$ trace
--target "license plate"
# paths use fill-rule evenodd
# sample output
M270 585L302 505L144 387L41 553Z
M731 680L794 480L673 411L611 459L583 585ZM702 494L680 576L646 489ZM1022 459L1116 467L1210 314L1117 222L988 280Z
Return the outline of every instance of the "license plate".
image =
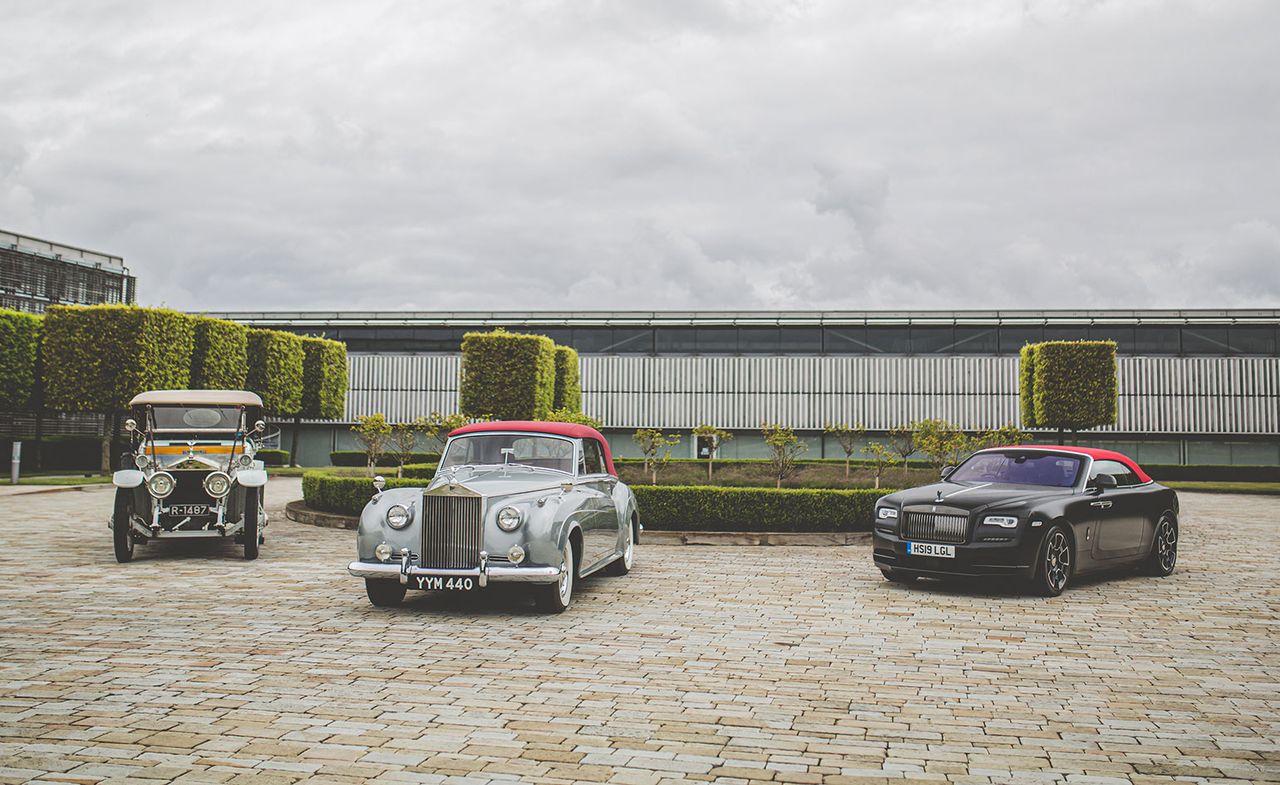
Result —
M907 554L915 556L923 556L947 558L955 558L955 546L942 544L909 542L907 544Z
M202 504L174 504L167 507L167 512L172 515L179 516L206 516L209 512L209 506Z
M478 588L476 579L472 577L415 576L411 576L409 582L410 587L423 590L436 591L459 591L463 592L472 591Z

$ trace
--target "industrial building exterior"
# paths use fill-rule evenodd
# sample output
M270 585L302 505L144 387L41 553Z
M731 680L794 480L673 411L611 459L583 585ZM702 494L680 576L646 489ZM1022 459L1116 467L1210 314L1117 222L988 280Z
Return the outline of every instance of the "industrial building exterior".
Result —
M681 451L694 452L690 429L704 422L737 432L721 451L722 457L758 457L765 453L757 428L765 420L793 427L808 439L811 457L843 455L820 435L827 422L861 423L873 434L923 418L943 418L971 432L1018 422L1018 349L1029 341L1084 338L1117 340L1119 351L1119 415L1117 425L1089 432L1081 441L1122 449L1149 463L1280 465L1280 310L937 311L889 312L458 312L454 313L362 312L215 313L251 325L344 340L351 352L347 418L379 411L400 422L431 411L456 412L460 363L459 346L464 332L502 327L514 331L543 334L580 351L585 412L602 419L617 453L635 454L629 433L644 426L686 433ZM304 433L303 463L322 463L329 449L350 447L345 427L315 426Z
M48 305L65 304L133 304L136 300L136 281L120 257L0 230L0 308L40 314Z

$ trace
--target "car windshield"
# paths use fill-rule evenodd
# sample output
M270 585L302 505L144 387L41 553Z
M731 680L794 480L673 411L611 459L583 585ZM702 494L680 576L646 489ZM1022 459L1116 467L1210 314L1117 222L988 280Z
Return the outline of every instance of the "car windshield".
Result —
M222 430L238 430L240 423L240 407L172 406L157 406L152 408L152 415L155 430L163 431Z
M480 464L519 464L556 470L572 474L574 469L574 448L572 440L542 435L486 433L455 438L450 442L439 466L443 469ZM509 457L502 450L511 450Z
M947 478L950 482L963 483L999 483L1059 487L1074 487L1081 469L1082 459L1074 456L1049 453L1034 453L1014 451L980 453L972 456Z

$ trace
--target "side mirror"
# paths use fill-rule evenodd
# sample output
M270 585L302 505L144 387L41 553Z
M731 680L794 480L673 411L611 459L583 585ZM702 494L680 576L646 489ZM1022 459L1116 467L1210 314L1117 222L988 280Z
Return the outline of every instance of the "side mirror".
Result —
M941 479L945 480L949 475L955 471L957 467L953 465L949 465L944 467L941 471L940 475Z
M1096 476L1092 482L1093 487L1101 491L1116 488L1118 483L1116 479L1113 475L1104 473Z

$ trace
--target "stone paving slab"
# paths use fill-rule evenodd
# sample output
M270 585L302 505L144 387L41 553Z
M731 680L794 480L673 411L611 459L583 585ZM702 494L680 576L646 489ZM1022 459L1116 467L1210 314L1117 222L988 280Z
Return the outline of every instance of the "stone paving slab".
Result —
M398 610L373 609L343 569L353 550L353 534L286 521L282 503L299 496L297 479L279 479L267 489L272 522L261 560L245 563L234 546L190 542L141 547L133 564L115 564L106 525L111 490L0 497L0 783L405 783L600 782L652 785L663 783L1176 783L1280 782L1280 498L1184 495L1182 561L1165 580L1125 575L1090 580L1055 599L1032 597L992 584L897 586L882 581L865 546L776 548L643 546L631 576L587 580L569 613L538 616L517 586L471 598L419 595Z

